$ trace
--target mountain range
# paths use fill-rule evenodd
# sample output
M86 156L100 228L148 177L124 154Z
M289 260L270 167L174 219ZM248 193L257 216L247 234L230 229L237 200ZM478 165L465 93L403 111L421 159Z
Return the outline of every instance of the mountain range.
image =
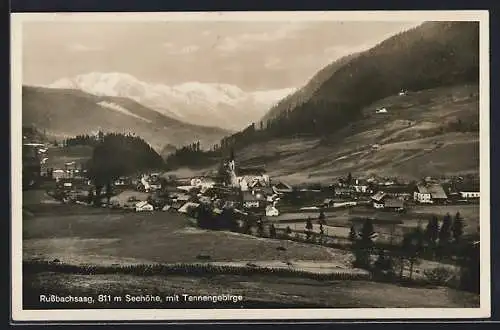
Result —
M78 90L98 96L126 97L135 101L166 116L191 124L218 127L229 130L239 130L251 123L259 120L268 110L272 106L284 97L293 92L295 88L287 88L275 90L255 91L247 92L234 85L218 83L209 83L191 82L170 86L162 84L155 84L144 82L129 74L113 72L109 73L94 72L67 78L63 78L43 87L58 89L69 89Z
M249 93L231 85L190 83L170 87L143 83L131 76L117 73L107 74L95 73L58 81L46 88L23 87L23 123L47 129L47 133L76 134L94 131L98 128L119 132L130 130L141 136L162 154L170 154L175 146L186 145L199 139L204 147L217 143L235 150L238 160L245 165L265 165L274 176L300 180L315 180L343 174L348 171L358 174L369 173L415 177L452 173L477 173L479 169L479 24L475 22L428 22L387 39L369 50L344 57L325 67L300 89ZM191 123L232 128L226 129L195 125ZM386 113L378 114L375 109L386 108ZM249 111L254 106L261 110Z
M149 108L131 99L122 97L96 96L79 90L46 88L23 86L22 90L23 114L23 126L32 126L45 131L47 135L61 138L73 136L80 134L93 134L100 130L107 132L132 133L144 138L158 152L165 152L165 148L170 149L174 146L179 146L198 141L202 147L208 148L231 132L223 129L190 124L171 118Z

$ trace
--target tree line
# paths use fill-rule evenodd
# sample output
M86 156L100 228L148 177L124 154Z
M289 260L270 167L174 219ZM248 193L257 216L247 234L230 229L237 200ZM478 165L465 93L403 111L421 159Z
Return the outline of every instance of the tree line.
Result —
M420 225L405 235L398 248L390 252L381 247L377 248L374 239L375 231L371 220L367 218L359 232L352 225L349 235L349 239L352 243L352 249L354 257L353 266L359 268L367 269L385 277L403 279L403 273L405 266L409 266L409 277L411 281L414 270L414 266L418 263L420 258L425 256L437 259L452 255L456 256L461 267L461 278L460 285L463 289L479 292L479 245L464 239L464 220L458 211L453 220L450 214L445 215L440 226L437 216L432 216L424 230ZM371 256L378 253L377 259L372 263Z

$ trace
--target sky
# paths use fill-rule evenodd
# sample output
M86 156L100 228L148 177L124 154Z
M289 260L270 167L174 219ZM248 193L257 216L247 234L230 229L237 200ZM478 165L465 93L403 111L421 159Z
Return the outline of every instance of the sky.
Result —
M172 85L190 82L233 84L246 91L268 90L303 86L317 71L342 56L371 47L390 36L417 25L422 22L393 22L289 21L251 22L247 21L137 22L27 22L23 23L23 85L47 85L59 79L92 72L117 72L128 73L145 82Z

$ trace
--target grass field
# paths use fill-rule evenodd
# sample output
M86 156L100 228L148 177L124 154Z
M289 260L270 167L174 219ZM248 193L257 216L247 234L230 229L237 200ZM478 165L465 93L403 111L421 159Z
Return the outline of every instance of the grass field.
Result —
M274 240L227 232L202 230L189 226L185 216L169 212L133 213L74 205L40 204L51 199L44 192L31 191L25 195L25 204L31 215L23 217L23 260L51 260L58 259L63 263L75 265L102 265L107 266L134 264L222 262L236 264L238 260L244 263L251 261L265 266L290 261L298 267L330 267L347 271L351 270L352 252L291 241ZM37 308L36 300L39 294L46 292L57 294L95 294L102 292L109 294L173 294L181 291L194 294L243 294L247 307L275 306L330 307L468 307L478 306L477 296L445 288L413 288L396 285L362 281L323 281L308 279L294 279L269 276L209 275L201 277L181 276L154 276L140 277L129 275L83 275L52 273L31 273L24 276L26 306ZM436 263L424 262L415 268L415 272L422 273L422 269L437 267ZM199 255L211 256L208 261L199 261Z
M254 237L235 233L210 231L187 227L188 223L187 219L179 214L167 212L143 213L132 213L91 208L83 206L53 205L32 205L29 209L33 216L23 218L23 250L25 259L43 256L47 258L57 258L65 262L78 263L94 262L100 260L113 260L117 262L124 260L155 263L188 262L196 261L199 254L209 255L213 261L257 260L274 260L283 258L282 252L276 249L282 245L280 241ZM332 253L329 249L321 247L312 247L305 244L291 242L287 249L287 256L292 259L317 260L332 260ZM44 194L34 193L38 198Z

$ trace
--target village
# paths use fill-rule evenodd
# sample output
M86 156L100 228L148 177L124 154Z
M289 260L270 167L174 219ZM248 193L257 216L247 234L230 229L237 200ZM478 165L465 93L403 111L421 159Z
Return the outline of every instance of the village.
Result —
M317 235L339 240L349 240L350 231L358 230L367 218L377 226L373 238L393 244L400 243L404 235L418 226L425 226L431 215L438 215L462 213L467 216L467 209L478 211L479 197L479 184L477 179L471 176L463 177L439 178L426 177L419 181L408 182L395 179L374 177L356 178L349 173L333 182L293 186L283 181L271 178L262 167L244 167L238 166L233 153L223 164L216 175L201 177L179 178L163 173L141 173L136 176L119 177L101 193L100 200L96 203L95 188L82 166L73 162L65 163L64 168L47 168L43 165L46 146L26 143L25 148L37 149L39 164L27 161L23 164L27 179L31 173L50 188L47 192L62 203L89 205L132 212L176 212L184 214L198 225L202 223L206 228L231 229L248 232L252 230L274 236L280 232L299 235ZM478 219L465 219L473 224L477 221L477 225L467 225L466 233L478 233ZM208 215L210 220L199 220Z

